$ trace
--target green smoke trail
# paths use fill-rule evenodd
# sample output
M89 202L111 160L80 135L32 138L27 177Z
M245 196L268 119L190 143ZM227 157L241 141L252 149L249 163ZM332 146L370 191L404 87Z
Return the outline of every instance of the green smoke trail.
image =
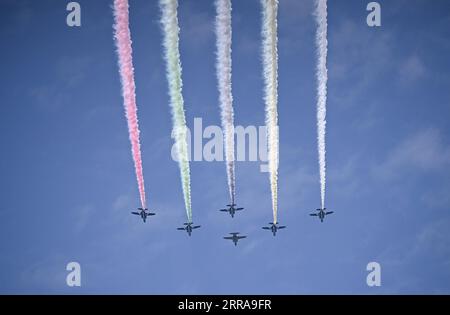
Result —
M166 72L169 88L170 103L171 107L173 124L173 130L181 178L184 199L188 222L192 222L191 192L190 189L190 170L188 154L187 131L184 107L184 102L182 94L182 70L179 49L179 30L177 14L178 0L160 0L160 7L162 14L161 20L164 39L163 42L166 66Z

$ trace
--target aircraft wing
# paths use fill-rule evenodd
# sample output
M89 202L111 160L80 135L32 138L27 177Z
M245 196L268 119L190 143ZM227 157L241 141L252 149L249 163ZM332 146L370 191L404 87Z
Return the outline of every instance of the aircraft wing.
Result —
M231 240L234 238L232 237L223 237L224 239Z
M156 214L154 213L147 213L148 216L154 216Z
M221 209L218 211L227 212L229 211L226 209Z
M262 229L269 230L271 229L268 227L262 227Z
M278 229L282 229L286 228L286 226L279 226Z
M130 212L135 215L140 215L140 213L136 212Z
M334 213L334 211L328 211L330 212L326 212L326 215Z
M315 213L311 213L310 216L317 216L319 215Z
M243 208L237 208L234 210L239 211L245 209Z
M237 239L242 239L248 237L246 236L237 236Z
M177 230L185 230L185 228L177 228Z
M191 228L196 229L201 227L199 224L198 226L194 226Z

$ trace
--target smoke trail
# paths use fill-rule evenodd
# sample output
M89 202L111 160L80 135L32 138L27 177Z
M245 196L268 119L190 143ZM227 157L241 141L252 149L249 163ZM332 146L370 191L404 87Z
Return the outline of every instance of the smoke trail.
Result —
M321 205L323 209L325 205L326 168L326 161L325 157L326 151L325 137L326 131L326 113L327 91L327 82L328 78L327 73L327 54L328 50L327 45L327 0L316 0L316 13L315 11L317 25L316 38L316 42L318 57L318 61L316 70L316 74L318 83L317 92L317 119L318 141L318 151L320 175L321 197Z
M272 199L273 217L274 223L277 223L278 194L278 185L277 183L278 177L279 143L278 128L278 115L277 111L278 95L277 91L278 83L278 73L277 34L277 18L278 0L261 0L263 8L262 13L263 22L262 29L263 44L262 42L263 68L263 73L265 85L265 93L264 97L266 108L266 123L268 135L268 159Z
M235 174L234 151L234 118L232 90L231 77L232 70L231 49L232 36L231 19L231 0L216 0L216 34L217 40L216 44L217 48L217 63L216 63L220 105L221 109L221 118L224 137L225 154L229 192L231 204L235 204Z
M182 94L182 72L179 49L179 30L177 14L178 0L160 0L160 7L162 14L161 20L164 38L163 43L165 52L166 72L169 88L169 92L173 123L173 128L182 184L185 206L187 214L188 222L192 222L191 196L190 187L190 170L188 156L187 131L184 108L184 102Z
M132 44L129 26L128 0L114 0L114 18L115 22L114 27L115 32L114 37L118 55L118 61L122 87L122 92L124 100L124 104L129 132L129 137L131 142L132 152L142 208L146 208L146 203L143 172L140 147L139 131L135 90L134 71L132 57Z

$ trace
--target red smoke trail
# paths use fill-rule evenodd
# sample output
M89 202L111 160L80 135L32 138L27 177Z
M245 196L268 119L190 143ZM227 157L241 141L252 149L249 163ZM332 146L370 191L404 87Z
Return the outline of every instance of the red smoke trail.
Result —
M146 208L145 190L140 147L139 133L140 133L138 124L136 100L135 90L134 73L132 58L132 44L129 26L128 0L114 0L114 17L115 23L114 28L115 32L114 36L119 60L119 70L121 78L123 97L130 138L135 169L139 190L142 208Z

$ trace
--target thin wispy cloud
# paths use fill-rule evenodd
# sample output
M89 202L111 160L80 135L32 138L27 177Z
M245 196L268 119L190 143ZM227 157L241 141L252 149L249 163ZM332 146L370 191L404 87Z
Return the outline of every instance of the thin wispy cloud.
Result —
M404 62L400 64L399 68L399 72L398 74L400 83L403 85L416 82L425 77L427 70L422 60L418 55L414 54L407 58Z
M373 170L374 176L383 179L399 179L406 171L411 170L428 172L429 171L438 171L443 169L447 169L450 165L450 145L446 143L438 129L433 128L425 129L415 133L401 142L388 153L386 158L382 163L375 166Z

